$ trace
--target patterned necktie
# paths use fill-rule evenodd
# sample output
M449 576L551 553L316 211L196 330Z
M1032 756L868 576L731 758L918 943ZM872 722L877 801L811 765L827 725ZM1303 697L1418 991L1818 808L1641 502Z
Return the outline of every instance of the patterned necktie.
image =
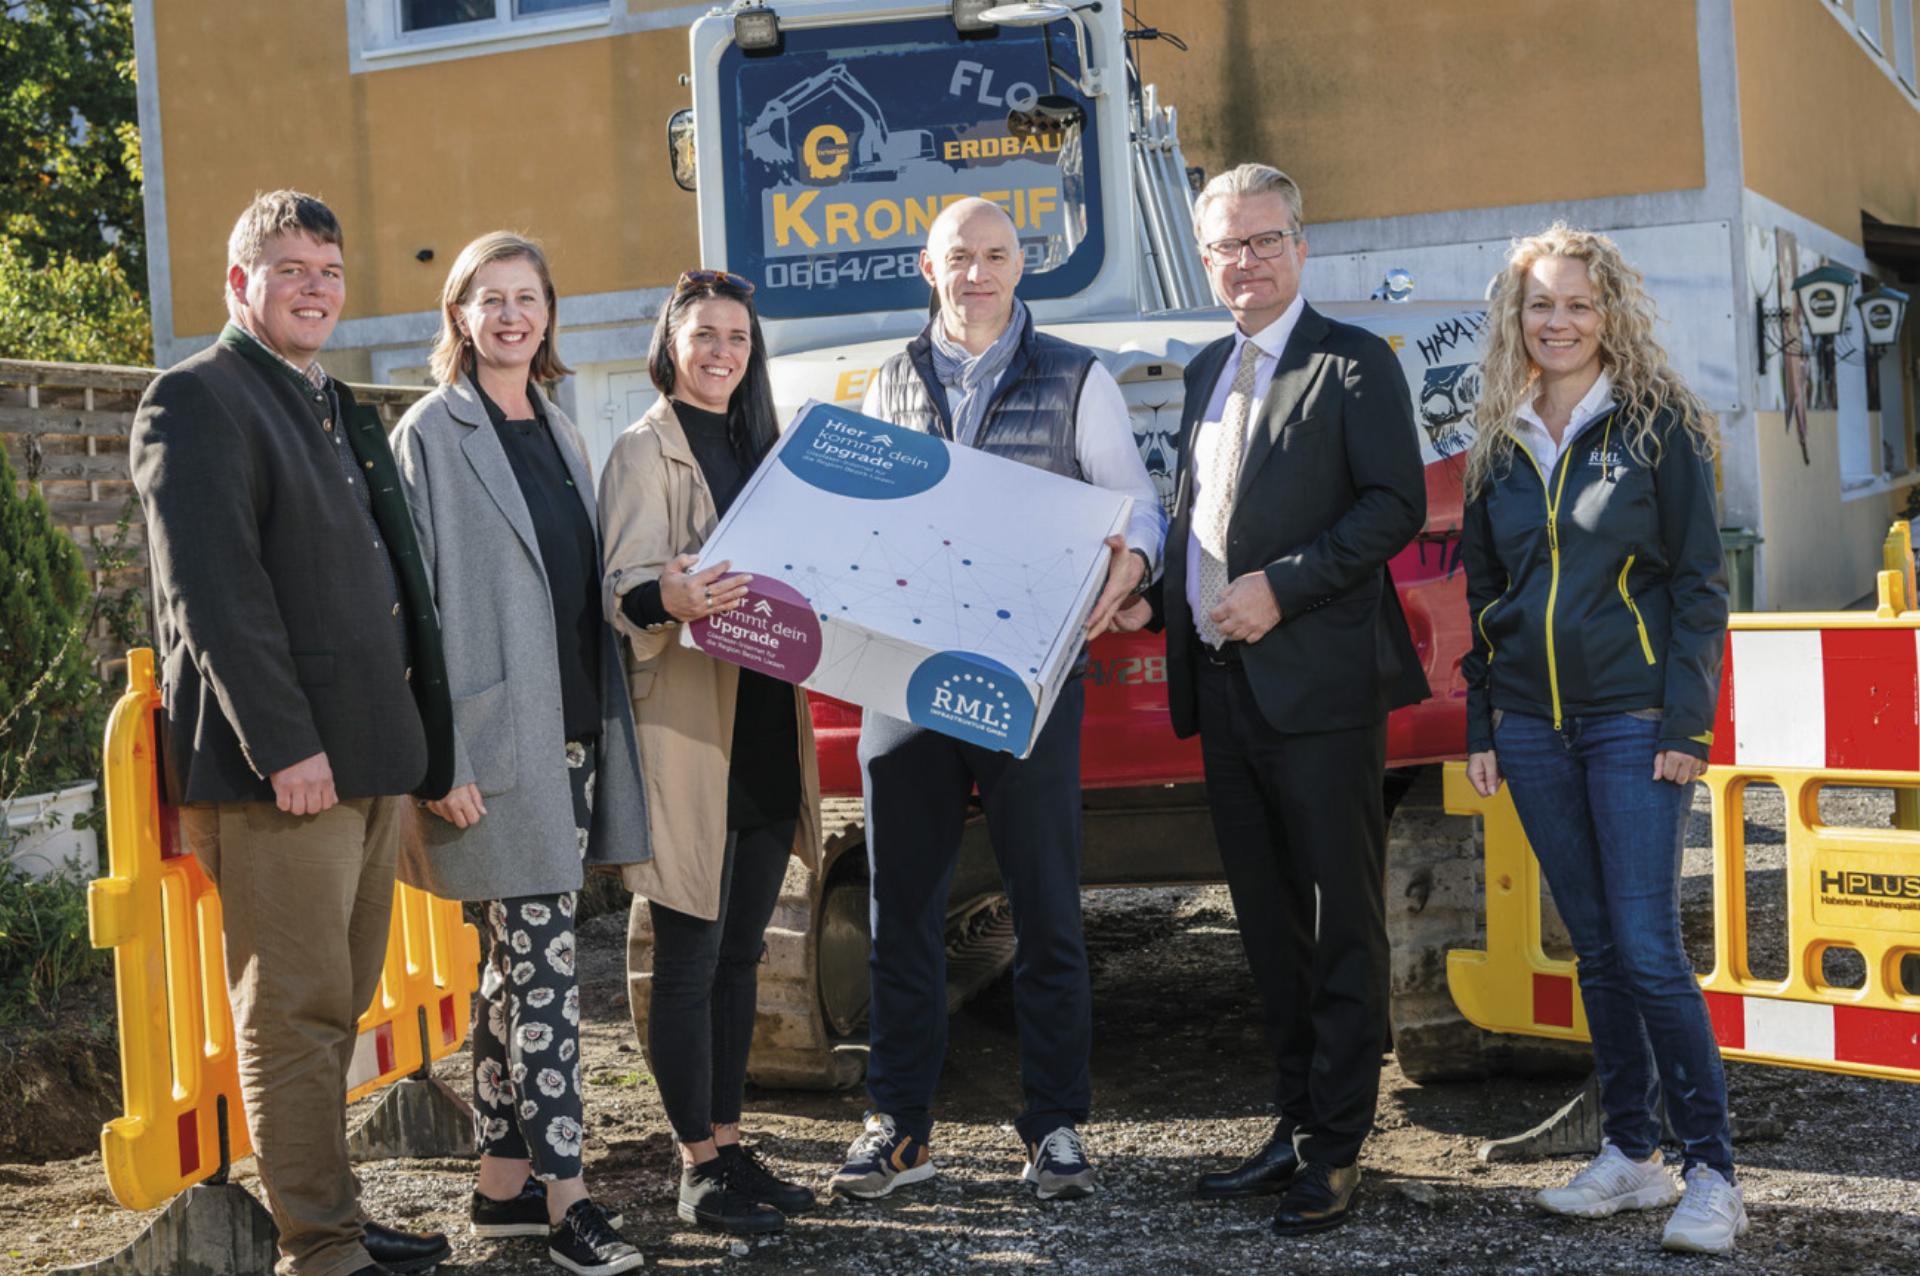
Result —
M1262 351L1252 340L1241 342L1240 357L1219 428L1209 432L1212 446L1195 459L1202 468L1202 485L1192 527L1200 543L1199 607L1193 619L1200 637L1211 646L1221 646L1227 640L1211 617L1230 581L1226 552L1228 526L1244 458L1258 361Z

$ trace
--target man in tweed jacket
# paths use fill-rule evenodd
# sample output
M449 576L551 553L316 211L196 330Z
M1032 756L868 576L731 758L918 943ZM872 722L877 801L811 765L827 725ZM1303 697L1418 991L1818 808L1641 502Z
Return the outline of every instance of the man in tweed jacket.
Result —
M282 1250L281 1271L311 1276L426 1270L449 1253L444 1237L416 1237L364 1221L344 1141L344 1096L357 1019L373 997L386 947L397 850L411 792L438 798L451 778L451 721L437 619L382 424L314 361L336 324L345 294L340 227L324 203L295 191L258 196L231 234L226 295L231 320L215 345L155 379L142 401L131 436L131 470L146 511L164 710L162 748L168 797L181 805L182 837L219 888L245 1114Z

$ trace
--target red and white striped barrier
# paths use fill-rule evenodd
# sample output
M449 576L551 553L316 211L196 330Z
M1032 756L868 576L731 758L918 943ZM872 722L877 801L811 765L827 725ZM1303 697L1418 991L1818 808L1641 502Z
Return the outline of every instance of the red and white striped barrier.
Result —
M1709 991L1705 994L1716 1038L1723 1049L1750 1059L1769 1059L1805 1065L1853 1065L1861 1069L1896 1069L1920 1074L1920 1014L1909 1011L1786 1000Z
M1789 767L1816 770L1920 772L1920 627L1882 622L1872 627L1791 629L1770 627L1736 628L1729 634L1710 761L1713 765L1741 767Z

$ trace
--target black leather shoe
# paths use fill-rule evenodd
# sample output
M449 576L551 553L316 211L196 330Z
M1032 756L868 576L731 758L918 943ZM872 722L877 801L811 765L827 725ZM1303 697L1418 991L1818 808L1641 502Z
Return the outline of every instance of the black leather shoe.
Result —
M1292 1140L1292 1131L1277 1125L1272 1135L1261 1149L1232 1169L1200 1175L1194 1189L1194 1197L1203 1200L1238 1199L1279 1193L1285 1190L1298 1171L1300 1162Z
M452 1248L445 1235L438 1233L415 1234L388 1227L369 1221L363 1225L363 1244L375 1264L396 1276L409 1276L429 1272L452 1256Z
M1297 1175L1282 1198L1272 1224L1273 1231L1284 1236L1308 1234L1336 1227L1347 1220L1361 1177L1356 1163L1341 1168L1309 1161Z
M354 1271L350 1276L390 1276L389 1269L376 1265L371 1265Z

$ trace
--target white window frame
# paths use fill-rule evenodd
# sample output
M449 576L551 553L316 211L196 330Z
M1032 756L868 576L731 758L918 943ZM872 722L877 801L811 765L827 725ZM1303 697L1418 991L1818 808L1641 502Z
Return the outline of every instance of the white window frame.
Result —
M1916 72L1916 49L1913 8L1913 0L1892 0L1892 59L1897 77L1910 96L1920 90L1920 81Z
M495 17L412 32L402 30L403 0L351 0L348 6L352 70L359 71L524 48L571 39L590 38L614 29L616 0L590 0L581 7L525 16L515 16L515 0L494 0ZM624 13L626 5L622 2L616 6Z
M1856 19L1856 6L1866 0L1827 0L1825 10L1870 59L1879 72L1899 88L1910 109L1920 110L1920 87L1904 79L1892 56L1884 50L1877 32L1871 40Z
M1876 51L1883 51L1881 0L1854 0L1853 8L1855 24L1862 38Z

